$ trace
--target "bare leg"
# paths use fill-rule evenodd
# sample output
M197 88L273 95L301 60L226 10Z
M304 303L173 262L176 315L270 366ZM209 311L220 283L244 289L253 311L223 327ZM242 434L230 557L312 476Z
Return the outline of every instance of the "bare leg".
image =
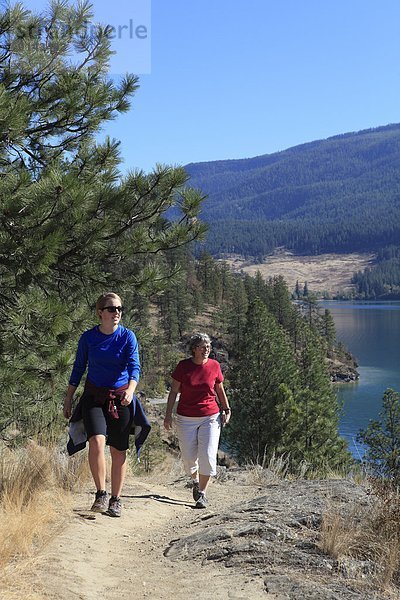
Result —
M110 450L112 462L111 473L111 492L112 496L118 497L120 496L125 478L127 465L126 456L126 451L120 451L110 445Z
M199 477L199 490L205 493L207 489L210 480L210 476L208 475L204 475L200 474Z
M89 438L89 454L88 454L90 470L96 486L96 490L105 490L106 482L106 464L104 451L105 449L105 436L101 435L95 435Z
M196 472L191 473L191 476L192 480L196 481L197 480L198 482L199 478L198 471L194 471Z

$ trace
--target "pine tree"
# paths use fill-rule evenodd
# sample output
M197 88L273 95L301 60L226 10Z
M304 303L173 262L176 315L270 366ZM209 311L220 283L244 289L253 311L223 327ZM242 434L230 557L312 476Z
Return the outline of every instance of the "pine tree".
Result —
M296 329L297 348L295 348L289 334L277 321L259 298L249 306L244 337L235 360L236 365L230 375L231 399L234 417L224 434L231 449L242 462L259 460L265 456L269 458L273 453L289 455L292 470L305 461L313 472L324 475L330 470L342 470L352 462L344 440L339 436L338 429L339 407L325 365L325 349L318 334L297 314Z
M254 290L255 296L259 297L260 299L264 299L265 284L264 280L259 270L257 270L256 274L254 277Z
M271 279L269 286L271 291L269 296L269 300L267 300L267 305L275 316L279 324L289 331L292 327L292 323L295 309L292 304L289 292L285 281L282 276L278 276Z
M331 385L324 358L325 353L317 334L304 325L303 332L303 347L300 357L300 365L301 381L296 400L298 406L299 416L296 429L294 429L290 441L287 431L283 439L283 448L290 447L292 458L299 462L304 460L321 474L325 474L330 470L341 470L350 464L350 456L347 451L345 442L338 434L339 408L335 393Z
M388 388L384 394L382 404L382 409L379 420L372 420L366 429L361 431L358 436L358 440L367 446L366 459L373 467L376 473L392 479L396 486L400 485L400 394L392 389Z
M336 339L336 330L334 320L329 310L325 308L322 318L321 331L321 335L325 338L328 350L332 349L335 343Z
M233 280L231 270L227 263L222 262L219 268L220 279L221 283L221 294L222 292L221 301L224 303L228 302L232 292Z
M320 319L319 314L319 308L317 300L315 296L308 294L302 301L302 309L307 319L309 326L312 327L315 325L318 327Z
M289 390L296 390L298 371L290 341L286 333L269 312L261 300L256 299L249 308L247 319L246 331L237 364L230 377L231 387L231 401L234 417L226 431L229 446L240 461L259 461L264 455L271 456L280 438L281 430L276 410L277 403L280 398L280 385L285 384Z
M235 280L229 267L225 262L216 264L216 271L220 284L219 288L221 293L220 297L214 306L214 310L212 314L212 328L214 331L216 336L226 336L231 326L231 320L232 316L231 311L231 307L232 299L235 295Z
M78 3L72 7L61 0L52 3L45 15L39 16L18 4L0 13L0 49L2 64L0 76L0 311L1 318L0 343L3 353L0 375L3 384L0 400L0 433L13 423L15 430L28 432L51 421L58 412L60 389L64 387L79 332L93 322L90 309L99 292L114 289L129 299L129 305L134 307L137 294L151 294L164 288L170 276L162 259L164 251L200 237L206 228L197 220L202 198L199 193L186 187L187 177L184 169L158 166L149 174L134 170L123 177L119 170L119 142L107 138L101 143L96 141L101 127L130 108L130 101L138 86L137 77L128 75L116 83L107 76L110 46L108 29L86 27L92 18L90 4ZM164 212L174 205L181 213L178 220L169 223Z
M243 346L246 328L248 304L248 298L243 280L241 277L236 277L233 289L228 316L228 333L230 334L232 341L231 346L233 354L237 354Z
M212 257L208 252L204 251L201 255L198 262L197 271L198 278L202 285L205 298L206 302L209 297L210 293L214 292L213 291L214 269L214 261Z

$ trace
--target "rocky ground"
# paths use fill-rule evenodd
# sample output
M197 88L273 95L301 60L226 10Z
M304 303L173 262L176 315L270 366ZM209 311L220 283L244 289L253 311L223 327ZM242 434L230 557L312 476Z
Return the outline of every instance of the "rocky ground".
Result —
M326 359L329 374L330 378L333 383L349 383L354 382L359 380L359 373L357 370L357 365L352 357L349 358L343 357L340 359Z
M129 479L123 495L123 518L117 519L88 512L92 498L90 485L73 499L73 506L63 530L37 559L30 585L36 589L35 596L27 594L18 597L52 600L129 600L140 597L155 600L181 600L189 598L242 600L246 599L285 600L373 600L395 598L377 590L373 578L374 564L352 560L337 560L321 551L321 523L324 513L334 510L345 516L357 509L368 510L372 500L366 489L346 480L307 481L266 480L255 470L221 469L209 489L210 507L202 511L194 508L190 490L176 460L165 474Z
M262 583L265 598L322 600L379 598L384 597L366 584L366 577L372 573L372 564L350 560L337 561L323 553L320 548L320 529L323 513L328 510L334 510L344 514L353 510L355 504L367 507L371 500L364 489L344 480L313 481L282 481L258 489L259 495L252 499L232 504L228 510L217 511L199 518L192 526L196 530L170 542L164 554L173 561L201 561L202 565L211 561L254 578ZM226 474L240 485L240 478L246 475L240 472Z

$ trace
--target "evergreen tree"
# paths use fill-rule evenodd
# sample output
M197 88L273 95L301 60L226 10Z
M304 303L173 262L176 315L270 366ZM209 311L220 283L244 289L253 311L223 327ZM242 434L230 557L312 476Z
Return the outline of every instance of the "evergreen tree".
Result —
M305 460L322 474L332 469L340 470L350 464L350 456L347 451L345 442L338 434L339 412L339 407L324 361L325 353L317 335L304 324L303 332L304 340L300 358L300 367L301 379L300 388L296 399L298 406L299 417L296 426L292 431L291 435L284 429L283 448L290 448L291 455L297 461Z
M298 338L298 350L293 344L288 333L268 310L260 299L251 304L248 312L245 333L236 364L230 376L231 400L235 417L230 424L229 429L224 433L232 450L242 462L259 460L265 455L268 459L273 453L290 455L291 468L295 469L304 460L318 475L324 475L331 469L341 470L350 464L351 460L344 441L338 434L339 407L325 365L325 350L320 340L319 334L298 316L296 322L296 334Z
M165 258L168 266L168 272L175 272L174 279L163 293L159 295L157 303L160 309L162 324L166 337L166 341L170 344L180 340L189 327L189 324L195 313L196 307L200 305L201 301L197 294L201 295L200 287L196 277L193 262L189 256L186 248L179 248L167 251Z
M198 262L197 269L197 274L198 278L202 285L205 299L207 299L213 291L214 271L214 260L210 253L204 251L201 255Z
M385 392L383 398L383 405L379 420L372 420L366 429L361 431L358 436L358 440L367 445L366 458L369 463L370 462L376 472L393 480L396 485L400 485L400 394L392 389L388 388Z
M221 301L224 303L228 302L232 292L233 280L231 270L226 262L222 262L220 266L219 270L221 285Z
M232 316L231 307L232 301L235 296L235 282L230 267L224 262L215 264L216 272L216 276L219 284L217 288L220 294L213 306L212 315L212 328L217 337L221 336L226 337L230 330L234 330L238 323L234 324L232 322Z
M242 275L238 276L243 280L244 286L245 291L248 299L251 301L255 298L256 294L254 277L253 277L247 273L246 273L242 276Z
M312 328L315 324L318 328L320 319L319 314L319 308L317 298L313 295L308 294L302 301L301 306L302 310L304 313L310 327Z
M237 354L243 346L247 320L248 298L243 280L241 277L236 277L230 304L230 309L228 315L228 332L230 335L232 340L231 345L233 355Z
M192 310L195 316L201 313L204 307L204 301L202 287L200 282L198 279L196 271L196 262L194 258L191 253L187 250L184 256L184 263L186 271L187 286L192 298Z
M258 269L254 278L254 290L255 296L259 297L261 299L265 298L264 297L265 287L265 283L263 278L259 270Z
M266 453L267 457L271 456L276 447L281 435L279 419L277 418L276 405L280 398L280 385L285 384L289 390L296 390L298 371L288 335L268 311L261 300L256 299L249 308L246 327L246 331L237 364L230 378L231 386L231 402L234 418L225 432L230 447L240 461L259 461Z
M283 277L281 276L275 276L270 282L271 293L269 301L267 299L267 305L275 316L279 324L289 331L292 329L294 313L296 309L293 306L287 285Z
M321 334L325 338L328 349L332 349L335 343L336 339L336 330L334 320L329 310L325 308L322 318Z
M110 53L109 30L89 26L92 17L90 5L82 2L72 6L55 0L44 15L37 15L18 4L0 13L0 48L2 63L0 75L0 313L1 317L0 344L3 353L0 374L3 383L0 399L0 432L5 436L9 425L14 424L14 430L27 433L50 422L58 412L60 390L64 387L79 332L93 322L90 311L92 302L100 292L115 289L128 299L132 308L138 295L147 295L163 289L170 276L162 258L164 252L199 237L205 228L197 219L202 198L198 192L185 187L187 176L184 169L159 166L149 175L135 170L122 177L118 169L120 159L118 142L107 138L101 143L96 141L101 127L129 108L131 98L139 85L136 77L128 75L116 83L107 76ZM181 214L176 222L168 222L164 212L175 205Z

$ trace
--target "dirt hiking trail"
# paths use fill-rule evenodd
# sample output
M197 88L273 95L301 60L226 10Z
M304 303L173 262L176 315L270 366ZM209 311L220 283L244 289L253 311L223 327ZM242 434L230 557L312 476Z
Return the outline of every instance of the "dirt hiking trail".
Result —
M212 482L209 489L210 507L204 510L194 509L191 490L186 487L186 480L155 482L148 478L128 479L122 496L123 513L121 518L112 518L105 515L92 513L88 510L93 498L89 484L85 492L75 496L70 515L62 532L52 540L46 549L37 559L36 566L37 593L39 598L57 600L130 600L136 598L150 598L156 600L175 600L192 598L231 600L269 598L263 585L262 578L252 578L222 565L211 562L172 560L164 555L171 541L195 531L203 520L235 503L251 499L257 494L255 486L238 486L233 482Z

